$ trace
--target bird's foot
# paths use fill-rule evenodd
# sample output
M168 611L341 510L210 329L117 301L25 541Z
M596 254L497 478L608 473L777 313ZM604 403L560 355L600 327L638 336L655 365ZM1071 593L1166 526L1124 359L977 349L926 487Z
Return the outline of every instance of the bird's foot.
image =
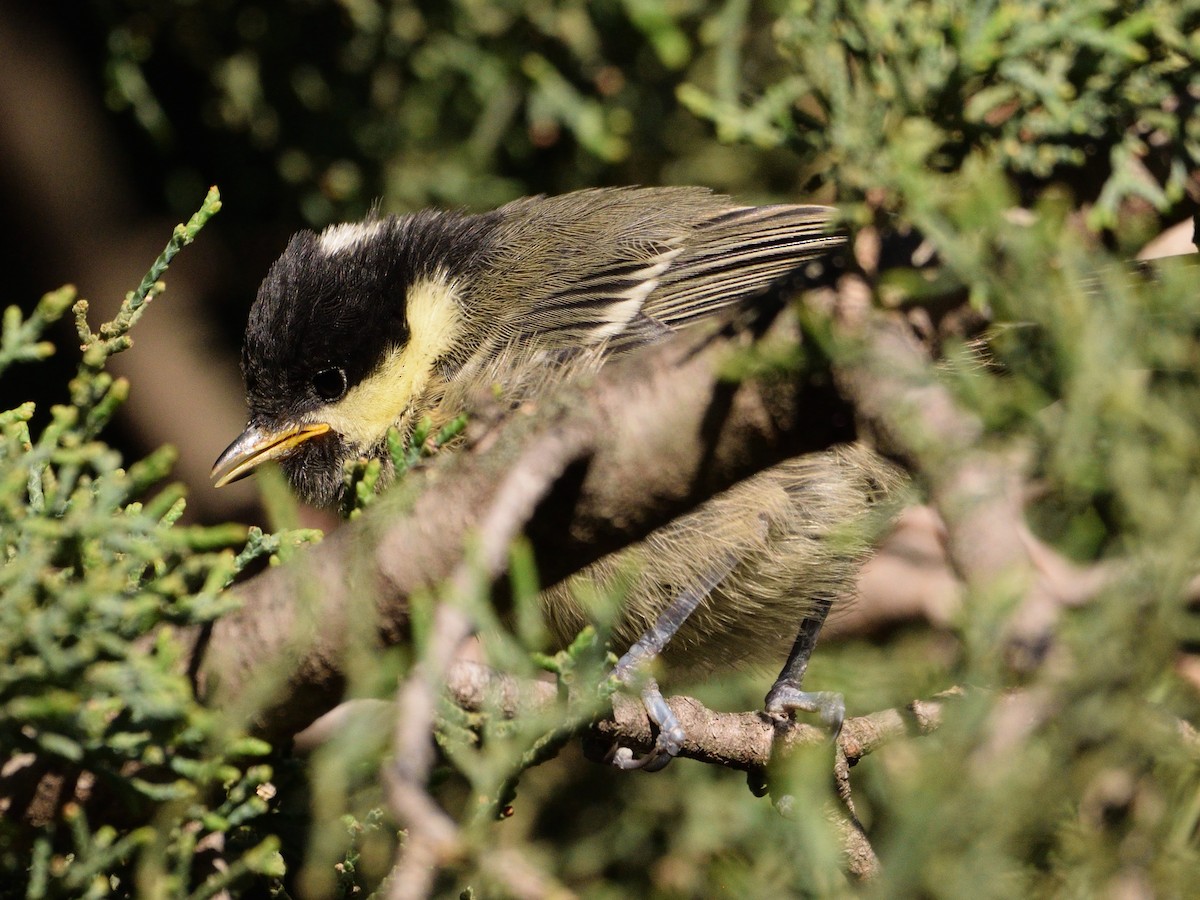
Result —
M764 709L767 714L779 721L790 720L797 711L816 713L820 719L830 730L832 738L836 739L840 733L845 717L845 703L842 694L834 692L813 692L801 690L798 685L788 679L781 679L772 687L765 700Z
M612 757L612 764L625 771L638 769L648 772L660 771L682 750L686 734L679 721L659 689L653 678L646 680L640 693L641 699L651 723L658 728L654 746L648 753L640 757L635 757L632 750L626 747L617 747ZM618 677L622 677L619 666Z

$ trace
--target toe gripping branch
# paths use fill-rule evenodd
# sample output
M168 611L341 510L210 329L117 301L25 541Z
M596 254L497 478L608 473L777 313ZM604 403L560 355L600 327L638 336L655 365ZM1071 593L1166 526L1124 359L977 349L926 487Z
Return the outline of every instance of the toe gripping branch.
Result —
M685 731L661 692L655 679L643 673L644 666L657 657L698 606L730 573L736 565L736 558L731 553L698 584L677 596L666 608L651 627L619 660L612 674L625 688L637 686L649 719L658 730L653 749L643 757L635 757L631 748L617 747L612 756L612 763L623 770L641 769L648 772L661 770L680 753L687 738ZM831 692L808 692L800 688L818 637L833 602L832 598L822 598L811 615L804 619L785 665L765 699L766 713L780 721L790 720L795 711L816 713L830 729L835 739L839 734L846 715L842 694Z
M734 554L730 553L701 582L678 595L664 610L652 626L619 660L613 670L614 677L625 687L640 686L640 696L649 718L658 729L654 748L643 757L635 758L630 748L618 747L613 756L613 764L622 769L642 769L649 772L661 770L681 751L686 738L684 730L662 694L655 679L642 674L641 670L659 654L699 605L733 570L737 561Z
M799 632L783 668L765 699L764 707L767 714L780 721L789 720L796 711L816 713L830 729L833 739L839 735L845 718L845 704L841 694L833 692L812 692L801 690L801 684L819 635L833 602L833 598L821 598L813 612L803 620Z

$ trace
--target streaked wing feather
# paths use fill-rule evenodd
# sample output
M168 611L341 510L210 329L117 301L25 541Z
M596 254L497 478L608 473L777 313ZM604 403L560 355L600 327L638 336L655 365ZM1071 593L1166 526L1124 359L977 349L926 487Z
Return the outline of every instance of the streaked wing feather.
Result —
M831 210L823 207L801 206L740 207L720 215L699 226L695 237L660 278L659 283L643 309L645 314L675 328L760 292L803 265L844 243L845 236L829 231Z
M652 245L644 244L627 249L640 255L633 258L627 256L615 260L601 268L582 273L567 286L555 291L541 301L528 317L539 333L559 341L574 340L586 345L598 344L621 335L637 320L648 297L659 284L659 280L682 251L680 247L664 242Z
M671 328L659 321L639 312L620 334L609 340L607 346L609 352L620 353L641 346L659 341L671 333Z
M530 316L539 333L557 342L575 341L587 346L605 341L618 350L659 339L666 333L752 296L844 242L844 236L829 231L830 210L821 206L770 206L724 208L699 221L682 240L628 243L621 257L596 270L581 273L571 284L549 294Z

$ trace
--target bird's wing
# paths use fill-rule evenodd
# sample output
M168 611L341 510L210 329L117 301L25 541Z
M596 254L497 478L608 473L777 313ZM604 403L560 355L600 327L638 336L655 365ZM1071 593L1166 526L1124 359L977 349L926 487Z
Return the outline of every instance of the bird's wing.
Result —
M830 222L834 211L826 207L777 205L773 206L735 208L698 224L692 237L659 278L656 287L648 295L641 313L674 329L761 292L779 280L846 242L844 234L831 231Z
M743 207L698 188L581 191L564 197L518 201L509 208L523 214L513 216L491 269L474 285L479 319L488 321L472 351L443 373L444 406L456 410L470 404L464 393L472 384L503 386L504 395L513 400L536 397L564 379L597 369L609 355L661 340L675 330L753 296L846 241L844 236L829 230L834 210L815 206ZM607 204L606 215L595 217L597 204ZM538 221L527 211L536 203ZM653 191L655 203L644 202Z
M551 287L528 314L528 323L538 335L557 343L591 346L622 336L630 326L642 319L648 320L644 324L652 324L642 313L648 298L682 250L678 238L655 242L641 241L635 246L625 247L601 266L577 273L567 285Z
M829 230L833 211L825 207L780 205L764 207L726 207L716 210L681 231L617 243L605 264L575 274L568 284L549 288L528 315L526 326L553 344L584 346L606 343L622 347L651 342L678 328L751 297L845 242L845 236Z

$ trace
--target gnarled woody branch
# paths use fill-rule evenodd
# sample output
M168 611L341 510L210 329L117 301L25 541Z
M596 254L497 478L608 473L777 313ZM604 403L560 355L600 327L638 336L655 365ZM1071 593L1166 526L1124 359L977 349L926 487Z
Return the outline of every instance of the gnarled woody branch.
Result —
M767 767L773 753L807 744L828 743L829 731L812 725L789 727L785 745L777 743L777 724L760 712L716 712L693 699L676 697L669 701L694 739L686 741L682 756L747 770ZM445 689L459 707L469 711L491 710L509 719L533 714L560 702L557 686L549 682L523 679L470 660L458 660L449 670ZM962 693L957 687L928 700L916 700L903 709L888 709L846 719L838 739L850 764L855 763L889 741L907 734L932 732L940 725L945 701ZM596 729L607 739L647 752L653 744L653 733L643 705L617 694L613 717L597 722ZM715 740L704 739L701 735L717 736Z
M812 726L781 726L761 712L725 713L712 711L690 698L675 697L669 702L688 735L681 756L757 773L763 771L775 756L803 744L828 744L828 732ZM838 741L835 768L840 796L848 814L831 808L826 810L841 841L847 872L857 880L869 879L878 871L878 860L856 816L849 783L849 767L888 741L907 734L931 732L940 725L945 698L961 692L952 691L931 700L916 700L903 709L887 709L847 720ZM464 709L491 710L506 717L517 717L550 708L561 702L556 688L549 683L523 680L462 659L446 671L446 690ZM408 845L399 851L397 867L391 877L390 898L425 896L413 886L427 884L437 863L437 849L455 829L417 783L401 785L408 795L394 808L408 827ZM599 739L595 752L602 754L613 745L635 747L643 753L653 745L653 733L644 705L630 698L615 694L613 714L593 725L593 736ZM793 806L791 797L777 798L782 808ZM414 855L410 849L413 845L431 851ZM463 848L455 838L449 844L456 851Z
M493 514L499 490L513 470L542 468L563 473L529 513L523 533L531 539L543 583L552 583L644 535L741 479L789 457L821 449L853 437L852 416L828 377L764 376L729 382L720 375L731 354L755 343L751 334L730 332L715 336L686 335L606 367L591 381L537 407L522 410L471 449L435 460L426 470L416 472L371 511L289 565L270 570L235 589L243 608L215 623L208 638L198 644L193 665L199 691L213 703L246 709L259 733L275 739L295 734L342 698L344 653L354 629L370 619L384 642L399 642L407 633L410 596L452 575L483 520ZM783 316L761 341L798 340L792 316ZM481 562L488 579L502 575L507 560L492 555ZM249 701L274 674L276 682L271 702Z
M779 754L803 745L829 745L828 731L805 725L783 728L760 712L714 712L693 699L677 697L669 700L688 734L681 756L750 772L762 771ZM399 851L398 864L389 879L389 897L423 897L439 867L449 862L460 863L462 854L471 852L455 824L426 792L422 781L388 778L389 803L407 829L407 840ZM445 670L445 690L459 707L512 719L543 714L564 704L556 684L518 677L461 658ZM929 733L940 727L946 700L963 692L955 688L928 700L916 700L902 708L886 709L847 719L838 740L836 770L843 802L853 817L853 803L850 796L849 767L888 742L904 736ZM642 704L617 694L613 714L593 725L594 754L602 754L615 743L645 752L653 745L653 732ZM379 700L364 700L342 705L302 735L308 750L331 738L358 717L378 724L400 714L393 704ZM857 820L833 809L826 809L841 840L848 874L857 879L870 878L879 864ZM490 851L477 863L495 868ZM523 872L524 881L537 875L536 869ZM791 798L777 798L782 804Z

